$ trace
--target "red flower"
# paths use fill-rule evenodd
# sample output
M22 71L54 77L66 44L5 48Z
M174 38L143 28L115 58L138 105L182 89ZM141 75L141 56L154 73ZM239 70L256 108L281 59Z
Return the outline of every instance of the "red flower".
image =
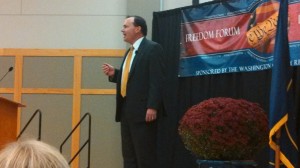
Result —
M262 108L257 104L241 99L237 100L237 99L218 97L220 98L211 98L191 107L185 114L181 120L178 131L187 149L199 157L206 159L233 160L250 159L262 148L268 143L268 120L266 115Z

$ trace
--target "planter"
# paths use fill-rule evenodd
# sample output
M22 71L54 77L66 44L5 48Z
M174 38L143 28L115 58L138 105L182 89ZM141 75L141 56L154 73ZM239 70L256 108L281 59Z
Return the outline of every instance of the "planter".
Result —
M236 160L231 161L213 160L197 160L197 162L198 168L256 168L257 166L256 162L251 160L242 161Z

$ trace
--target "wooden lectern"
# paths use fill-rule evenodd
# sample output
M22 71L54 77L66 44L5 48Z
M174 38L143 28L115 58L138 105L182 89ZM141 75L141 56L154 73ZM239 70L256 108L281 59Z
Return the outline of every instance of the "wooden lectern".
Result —
M17 136L18 114L18 108L21 107L25 107L25 106L21 104L7 99L2 97L0 97L0 149L3 148L4 145L10 142L15 141Z

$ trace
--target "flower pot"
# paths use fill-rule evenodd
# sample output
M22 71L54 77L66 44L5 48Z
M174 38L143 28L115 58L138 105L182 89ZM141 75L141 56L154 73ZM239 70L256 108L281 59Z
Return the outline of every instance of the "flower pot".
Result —
M247 161L241 160L242 161L236 160L231 161L213 160L202 160L198 159L197 162L198 168L256 168L257 166L256 162L255 162L251 160L245 160Z

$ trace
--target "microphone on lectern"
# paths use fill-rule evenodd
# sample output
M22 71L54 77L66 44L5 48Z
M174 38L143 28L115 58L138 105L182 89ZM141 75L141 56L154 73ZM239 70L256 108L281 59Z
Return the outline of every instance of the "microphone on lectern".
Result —
M13 70L14 68L11 66L5 74L0 80L0 82L5 78L7 74Z

